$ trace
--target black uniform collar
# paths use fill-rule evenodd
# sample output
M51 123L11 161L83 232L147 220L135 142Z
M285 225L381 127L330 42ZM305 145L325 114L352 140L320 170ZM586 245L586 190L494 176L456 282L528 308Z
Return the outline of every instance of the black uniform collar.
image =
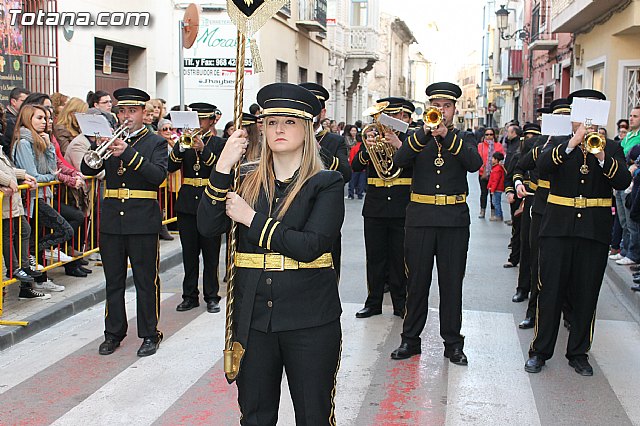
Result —
M143 127L127 137L128 142L129 141L136 141L143 137L144 136L149 132L148 128L144 125Z

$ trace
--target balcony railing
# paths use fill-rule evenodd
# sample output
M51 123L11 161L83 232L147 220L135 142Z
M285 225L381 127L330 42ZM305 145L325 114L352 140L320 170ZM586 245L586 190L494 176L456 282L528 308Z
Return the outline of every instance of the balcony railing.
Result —
M311 32L326 32L327 8L327 0L300 0L299 7L299 19L296 25L306 29Z
M348 57L356 57L377 58L377 42L378 38L374 29L367 27L351 27L349 34L348 50L347 53Z

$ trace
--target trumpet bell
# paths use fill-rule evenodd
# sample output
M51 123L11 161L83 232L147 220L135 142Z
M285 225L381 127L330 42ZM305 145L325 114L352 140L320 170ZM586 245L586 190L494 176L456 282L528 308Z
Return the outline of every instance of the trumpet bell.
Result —
M103 159L100 154L95 151L88 151L84 156L84 161L90 168L95 169L99 169L101 168L103 163Z
M596 132L591 132L586 135L584 142L586 151L592 154L597 154L604 150L606 146L606 139L600 133Z
M423 115L423 119L426 125L432 129L434 129L439 126L443 119L442 113L439 109L434 107L430 107L425 111Z

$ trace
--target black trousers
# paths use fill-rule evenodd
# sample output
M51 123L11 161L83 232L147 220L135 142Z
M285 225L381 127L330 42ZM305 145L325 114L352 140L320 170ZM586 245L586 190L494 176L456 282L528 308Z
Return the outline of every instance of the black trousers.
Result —
M446 349L463 348L464 338L460 333L462 318L462 286L465 272L469 238L469 227L407 227L405 237L405 260L408 270L406 312L403 325L402 341L416 347L421 344L420 335L424 328L427 318L429 293L432 277L432 271L435 257L437 268L440 299L439 312L441 336Z
M269 332L265 333L250 329L247 346L236 383L238 390L238 400L241 412L241 425L250 426L277 425L283 369L286 373L290 394L294 405L296 426L335 425L334 400L341 349L341 327L339 319L324 325L305 329L280 332Z
M482 209L486 209L487 205L487 199L491 197L490 196L488 189L488 184L489 178L485 179L481 176L479 176L479 182L481 191L480 196L480 208ZM493 204L489 202L491 210L495 209L494 208Z
M340 279L341 257L341 233L338 237L334 243L331 249L332 260L337 276L338 284Z
M529 356L537 355L547 360L552 357L557 338L561 312L567 295L571 295L571 326L566 353L568 359L585 355L590 348L594 329L596 308L598 298L607 262L608 245L597 241L574 237L541 237L539 250L540 274L540 292L538 296L537 311L533 341L530 346Z
M126 335L128 325L126 316L124 296L128 259L131 263L136 291L137 321L138 337L156 337L160 310L159 250L159 239L157 234L120 235L100 233L100 250L106 282L105 331L105 336L121 341Z
M521 219L522 215L515 217L514 214L518 208L520 204L521 200L517 198L514 202L510 204L510 208L512 224L512 231L510 243L510 253L508 259L513 265L517 265L520 260L520 227Z
M403 313L405 308L407 279L404 267L404 218L380 218L364 217L364 231L366 255L366 264L368 295L364 306L374 309L382 309L385 282L388 282L393 306L394 312Z
M531 260L530 239L531 209L533 202L533 196L526 196L524 199L524 207L523 212L520 217L520 257L519 264L520 264L518 276L517 290L521 290L528 294L530 290L532 277L531 274Z
M199 258L201 251L203 258L203 291L204 301L208 302L212 301L219 302L221 298L218 294L219 290L218 268L221 243L221 237L217 236L212 238L208 238L199 233L197 227L197 216L183 213L178 213L177 217L178 227L182 249L183 264L185 273L183 283L183 299L186 300L198 301L199 297L198 283L199 273Z
M526 314L526 318L535 318L536 314L536 308L539 291L539 237L540 227L542 219L542 215L535 213L531 213L531 219L529 236L530 246L530 256L531 286L529 299Z

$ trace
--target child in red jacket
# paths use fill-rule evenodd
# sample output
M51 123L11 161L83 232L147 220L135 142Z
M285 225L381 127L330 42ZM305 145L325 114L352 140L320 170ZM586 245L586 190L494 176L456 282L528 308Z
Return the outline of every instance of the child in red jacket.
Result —
M503 215L501 205L501 196L504 191L505 169L501 162L504 160L504 154L500 152L495 152L492 157L491 161L492 167L489 180L487 187L491 194L491 198L494 209L495 215L489 219L492 221L503 221Z

